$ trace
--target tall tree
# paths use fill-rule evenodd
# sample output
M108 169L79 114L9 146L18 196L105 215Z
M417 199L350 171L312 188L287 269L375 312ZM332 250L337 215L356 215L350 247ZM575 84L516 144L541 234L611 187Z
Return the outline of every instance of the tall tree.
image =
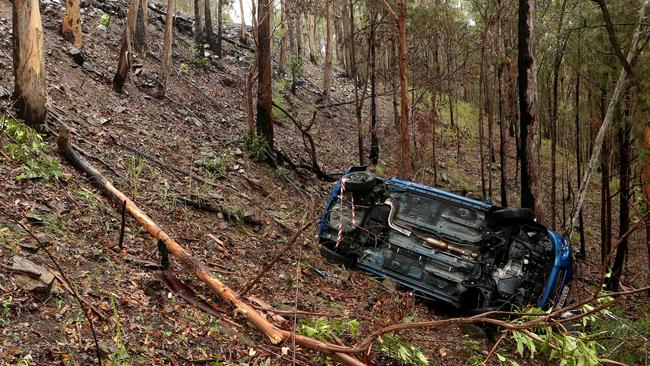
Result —
M12 98L15 103L19 118L23 119L29 124L43 132L46 114L46 91L45 86L46 78L43 48L43 30L40 15L38 0L14 0L12 13L13 33L13 59L15 84Z
M323 88L323 96L325 100L329 100L332 78L332 52L333 34L332 36L333 28L333 20L332 7L331 0L326 0L326 7L325 5L326 12L326 45L325 66Z
M539 142L536 113L537 95L536 61L534 52L535 34L535 0L519 0L518 5L518 81L519 103L520 147L519 156L521 167L521 206L533 210L536 216L540 213L539 206L539 169L536 159Z
M272 72L271 68L272 64L271 43L271 29L272 3L267 1L258 1L258 24L257 35L258 41L257 50L258 80L256 129L259 136L263 137L266 141L270 150L273 150L273 127L272 104Z
M133 38L133 46L135 51L144 56L146 53L146 38L148 15L148 0L139 0L139 4L140 8L138 14L136 22L136 26Z
M245 20L244 13L244 9L243 0L239 0L240 12L241 17L240 30L240 43L245 44L247 43L247 36Z
M369 159L371 164L377 165L379 161L379 143L377 135L377 114L376 91L376 44L375 40L376 22L376 11L369 9L370 24L369 41L370 58L369 60L371 92L370 107L370 118L371 116L370 133L371 137Z
M82 48L82 36L80 12L80 0L66 0L66 12L61 25L61 33L64 39L72 43L77 48Z
M166 92L169 77L171 73L172 57L172 48L173 26L174 0L167 0L167 13L165 23L164 37L163 60L161 76L161 80L160 97L164 96Z
M399 174L400 178L410 178L412 174L412 161L410 145L408 135L409 137L408 115L409 117L408 92L408 69L406 29L407 7L407 0L398 0L399 12L397 19L399 35L399 54L400 98L400 149L401 153L400 159Z
M205 40L205 0L194 0L195 26L195 42L196 52L201 55L204 55L204 51L203 47Z
M113 90L119 93L123 92L124 83L126 82L127 75L131 68L133 51L132 42L132 36L135 30L135 25L139 8L140 0L132 0L128 12L121 47L117 71L113 79Z
M219 36L215 37L213 26L211 10L211 0L204 0L204 4L205 24L205 38L211 50L215 52L218 57L222 57L222 53L220 39L218 39ZM220 16L218 10L217 14L218 18ZM216 0L220 5L221 1Z
M286 28L285 24L286 22L286 0L280 0L280 25L279 23L280 31L279 47L278 70L279 74L285 74L286 63L287 61Z

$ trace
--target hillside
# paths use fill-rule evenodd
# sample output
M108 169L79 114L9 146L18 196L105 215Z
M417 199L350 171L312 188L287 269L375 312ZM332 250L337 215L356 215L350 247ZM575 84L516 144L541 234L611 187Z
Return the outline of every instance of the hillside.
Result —
M247 69L254 56L250 51L224 42L226 57L196 60L189 34L175 33L174 66L166 98L152 97L161 65L163 24L151 17L147 37L148 57L137 59L138 71L130 76L125 95L113 93L110 82L116 69L124 19L115 16L108 27L100 26L101 9L86 7L82 16L84 36L84 66L77 65L69 52L72 47L59 36L58 29L63 10L45 0L43 15L45 33L48 109L47 154L60 160L60 179L18 179L23 163L0 152L0 203L9 216L22 220L47 244L74 290L95 307L94 323L105 361L133 365L238 364L323 364L322 355L302 349L295 355L284 346L267 343L259 332L171 259L171 267L179 279L212 305L218 314L207 315L172 292L148 266L160 261L156 243L134 219L126 218L124 248L119 248L121 212L57 152L56 135L66 127L87 160L134 201L162 227L231 288L239 292L280 252L283 257L244 297L288 330L308 326L318 329L318 319L338 325L340 342L350 344L376 329L396 323L448 317L455 314L412 293L400 291L362 272L331 265L320 256L316 239L317 222L333 184L299 165L309 163L308 145L290 119L275 109L276 146L299 167L275 166L254 160L254 150L245 142L246 116L243 99ZM58 280L42 299L31 295L9 269L16 255L53 269L49 257L26 232L8 218L0 217L0 364L87 365L96 361L89 326L74 298ZM438 133L439 188L475 198L481 197L477 109L463 100L459 104L460 138L449 126L443 105ZM484 360L496 342L491 331L474 326L451 326L443 329L407 330L400 336L423 351L431 364L459 365ZM314 138L320 169L336 178L348 167L357 164L357 128L353 103L318 109L310 134ZM274 100L304 125L309 122L321 95L322 66L306 62L304 81L292 96L288 80L274 80ZM390 177L397 173L397 140L392 113L391 94L379 99L380 163L377 173ZM0 2L0 54L0 111L10 113L9 93L13 89L10 2ZM599 177L595 177L585 207L588 253L599 248ZM643 234L635 233L630 241L629 273L639 274L623 281L634 288L644 285L647 262ZM600 257L593 255L579 262L574 298L593 288ZM430 142L422 137L416 181L432 185ZM338 71L333 80L332 104L353 100L353 84ZM518 202L519 188L515 171L515 138L509 137L509 202ZM394 365L398 362L376 349L366 357L377 365ZM313 222L290 248L284 249L288 238L309 220ZM429 105L425 100L416 110L416 121L426 120ZM208 202L221 212L212 212L192 207L187 202ZM549 187L548 158L542 158L543 188ZM621 304L622 312L637 307L641 300L633 297ZM238 27L228 25L225 35L236 40ZM493 192L498 197L498 171L494 163ZM511 356L524 364L534 362L515 355ZM544 143L541 154L549 156L549 145ZM0 146L11 143L3 134ZM487 364L500 364L495 356Z

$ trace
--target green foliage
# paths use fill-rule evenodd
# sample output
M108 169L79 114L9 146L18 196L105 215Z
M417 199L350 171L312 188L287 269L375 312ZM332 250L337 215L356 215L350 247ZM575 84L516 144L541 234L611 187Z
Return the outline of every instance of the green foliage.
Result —
M100 17L99 22L100 24L106 26L104 27L109 27L111 23L111 18L109 14L105 13L103 13Z
M208 60L207 57L206 57L202 55L196 55L193 62L195 67L198 68L203 68L206 64Z
M181 63L180 66L180 71L185 74L189 72L189 66L185 63Z
M289 111L289 107L286 102L282 93L274 93L272 97L273 104L273 115L276 120L282 120L285 118L285 114L278 108L277 109L276 105L280 107L285 111Z
M303 60L295 57L291 57L291 58L287 64L287 67L290 71L294 79L303 75L305 70Z
M287 182L290 179L289 174L289 170L281 166L278 166L276 170L276 175L279 180Z
M305 320L300 322L298 329L299 334L319 340L324 341L330 340L336 337L340 338L346 336L355 337L358 333L360 323L356 320L331 320L324 317L321 317L316 320Z
M132 365L127 351L125 345L120 323L119 315L117 309L115 301L115 294L111 294L111 300L114 313L114 321L115 325L113 335L113 339L116 345L116 349L112 353L108 355L108 366L128 366Z
M202 152L201 158L194 162L199 166L203 167L210 173L213 178L217 179L225 177L226 170L228 166L234 162L234 156L230 153L224 153L223 155L219 155L211 149Z
M647 339L650 338L650 305L646 305L636 310L642 315L636 318L631 317L626 309L616 308L610 308L606 321L597 321L593 323L594 331L599 334L597 341L603 350L608 350L607 357L629 365L642 365L647 363Z
M14 142L7 145L4 150L7 155L13 160L22 163L19 169L23 172L16 176L17 180L25 179L41 179L48 180L51 178L61 178L63 174L59 160L47 154L49 151L47 143L43 141L43 136L19 120L6 116L0 116L0 127Z
M12 297L7 298L9 299L5 299L1 301L0 302L0 326L4 326L7 322L11 311L10 307L12 303Z
M140 158L136 157L131 157L127 162L127 179L129 186L131 192L134 197L138 196L140 182L140 178L146 165L144 160Z
M377 345L377 349L387 356L399 361L402 365L415 366L428 366L428 360L421 350L417 347L412 345L407 341L396 335L387 334L387 335L382 336L382 342Z
M244 132L244 137L243 141L244 147L248 152L248 155L251 160L258 162L262 162L266 161L267 157L268 148L268 144L266 140L263 136L259 136L255 135L252 138L246 129Z

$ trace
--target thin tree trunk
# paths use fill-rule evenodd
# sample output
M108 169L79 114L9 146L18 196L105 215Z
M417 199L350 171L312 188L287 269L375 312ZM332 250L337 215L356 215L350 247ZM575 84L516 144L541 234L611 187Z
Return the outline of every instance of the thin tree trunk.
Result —
M371 10L369 10L371 22L369 39L370 57L369 63L370 69L371 95L370 108L371 120L371 124L370 128L371 136L369 159L372 165L377 165L379 161L379 143L377 135L377 114L376 91L376 55L375 32L376 14Z
M25 120L28 124L41 132L45 132L46 102L46 80L45 63L43 51L43 31L39 9L39 2L35 0L14 0L12 16L13 28L13 59L15 84L12 99L18 112L18 117Z
M622 235L628 231L630 227L630 209L629 205L630 193L630 189L629 185L630 179L630 150L631 146L630 137L630 126L628 120L631 107L628 99L618 130L619 160L619 234ZM607 285L610 290L616 291L620 291L620 280L623 274L624 266L628 249L628 239L622 237L616 250L615 258L612 267L612 274ZM625 96L629 96L626 90Z
M272 104L272 91L271 86L272 74L271 65L272 61L271 48L271 28L272 4L266 1L258 1L258 27L257 31L258 37L257 53L258 67L257 113L256 128L258 135L264 138L268 144L269 150L273 150L273 127Z
M203 47L205 40L205 7L204 2L207 0L194 0L195 20L195 46L197 54L204 56L204 51Z
M148 16L148 0L139 0L140 6L136 22L136 26L134 35L133 40L133 45L136 52L143 56L143 60L146 53L146 39Z
M135 29L135 25L139 8L140 0L132 0L128 12L122 42L118 66L118 69L113 79L113 90L121 94L123 91L123 87L131 67L133 50L132 52L132 35Z
M500 203L502 207L508 207L507 196L507 179L506 174L507 170L506 149L505 122L503 96L503 73L505 66L505 60L499 59L497 67L498 93L498 107L499 129L499 149L500 171ZM501 1L497 2L499 9L497 24L497 29L496 42L499 54L501 55L505 54L505 48L502 31Z
M217 50L216 52L219 57L222 57L223 49L223 10L224 0L218 0L217 15L217 22L218 26L217 35ZM207 12L208 7L205 11ZM208 16L206 13L206 17Z
M82 48L82 34L80 14L80 0L66 0L66 12L61 25L61 33L64 39L72 43L77 48Z
M326 0L326 46L325 67L323 89L323 94L324 100L328 100L330 96L330 92L332 79L332 42L333 22L332 7L331 0Z
M395 128L398 133L400 132L400 115L398 105L398 101L397 94L398 86L397 80L399 77L399 66L397 60L398 48L394 38L391 38L391 45L392 55L390 56L391 66L391 73L389 73L392 90L392 100L393 110L394 124Z
M279 48L278 67L278 71L281 75L285 74L286 70L286 63L287 59L286 54L287 54L286 35L286 29L285 25L286 19L286 0L280 0L280 37L279 42L280 50Z
M164 96L166 92L169 77L171 73L172 57L172 49L173 27L174 0L167 0L167 13L165 23L163 57L163 62L161 76L161 82L160 97Z
M646 159L645 163L642 170L641 177L641 184L643 191L645 199L645 204L646 210L650 209L650 159ZM648 268L650 268L650 220L646 220L646 241ZM646 151L650 150L650 127L644 127L643 145ZM646 270L647 276L647 283L650 283L650 270ZM647 296L650 297L650 289Z
M356 77L356 67L357 69L356 61L354 37L350 36L349 41L350 56L352 75L354 75L352 79L354 86L355 112L357 121L357 129L358 151L359 162L361 166L365 165L364 141L363 134L362 108L363 104L359 97L359 84ZM348 0L348 4L350 11L349 15L351 19L349 19L351 30L351 34L354 34L354 9L353 0Z
M576 115L575 116L576 140L576 161L577 183L578 190L580 189L581 171L582 164L581 151L580 147L581 145L580 118L580 74L577 72L576 79L575 102ZM579 223L580 231L579 229L580 241L580 250L577 256L582 258L586 257L583 210L581 208L579 212Z
M241 16L240 33L240 43L245 44L248 42L246 28L244 13L244 9L243 0L239 0L240 12Z
M317 47L314 35L314 27L315 29L314 20L314 16L310 14L306 14L307 28L307 37L309 52L309 61L315 65L317 64L317 60L315 48ZM320 48L318 48L318 54L320 54Z
M490 84L490 79L486 74L485 81L485 106L487 118L487 125L488 155L487 162L488 178L487 176L488 184L488 198L492 201L493 193L493 186L492 181L493 169L493 165L495 162L493 130L494 121L493 104L492 96L493 90L491 82Z
M535 216L540 215L539 204L539 179L538 166L535 157L539 147L536 112L537 96L536 61L534 52L535 38L535 0L519 0L518 40L519 38L518 57L519 114L520 122L520 154L519 158L521 162L521 206L533 210Z
M204 4L205 8L204 10L205 18L205 38L211 50L215 52L218 57L221 57L221 50L219 44L218 44L214 33L212 21L211 6L211 0L204 0ZM215 0L220 3L222 0ZM219 11L217 15L219 16Z
M485 167L484 140L484 127L483 120L484 118L483 113L485 106L484 100L485 88L485 35L481 39L480 63L479 82L479 100L478 104L479 114L478 118L479 136L480 169L481 173L481 184L482 200L486 201L486 190Z
M399 176L403 179L407 179L411 177L412 173L412 162L411 151L409 142L408 119L409 114L408 95L408 63L406 49L407 49L406 40L406 27L407 7L406 0L398 0L399 8L398 24L399 34L399 48L400 92L400 135L401 159L399 170Z

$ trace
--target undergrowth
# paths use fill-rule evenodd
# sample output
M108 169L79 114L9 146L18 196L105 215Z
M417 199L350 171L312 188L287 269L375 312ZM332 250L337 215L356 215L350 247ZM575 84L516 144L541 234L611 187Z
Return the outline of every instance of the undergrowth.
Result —
M244 147L247 151L250 159L256 162L265 162L267 159L267 153L269 148L266 139L262 136L255 135L251 137L247 129L244 133L243 143Z
M49 148L42 135L19 120L4 115L0 117L0 128L5 134L9 136L12 142L3 148L4 151L12 160L21 164L19 170L22 172L15 177L17 180L26 179L41 179L48 180L52 178L59 178L63 176L63 172L59 160L55 157L49 155Z

